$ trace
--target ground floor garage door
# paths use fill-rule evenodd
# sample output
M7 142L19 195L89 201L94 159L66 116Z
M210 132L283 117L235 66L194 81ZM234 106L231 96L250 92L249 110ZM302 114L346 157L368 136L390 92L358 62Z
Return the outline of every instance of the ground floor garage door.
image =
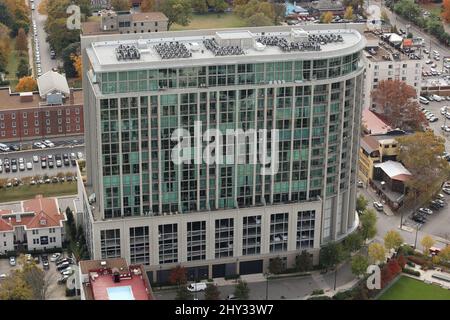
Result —
M263 273L263 260L258 260L254 261L248 261L240 262L240 275L254 274L259 273Z
M229 276L236 275L236 263L230 263L226 264L221 264L213 265L212 268L212 277L215 278L223 278Z

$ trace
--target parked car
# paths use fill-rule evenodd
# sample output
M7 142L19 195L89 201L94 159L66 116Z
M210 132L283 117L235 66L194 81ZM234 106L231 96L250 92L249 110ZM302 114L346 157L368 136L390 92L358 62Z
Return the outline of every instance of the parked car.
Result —
M34 163L40 162L39 161L39 157L37 155L33 155L33 159L32 157Z
M431 209L427 208L419 208L418 212L420 213L429 214L427 215L432 215L433 213L433 211Z
M198 282L200 283L192 283L187 286L187 290L191 292L196 292L203 291L205 290L207 286L206 283L202 282Z
M15 266L16 264L16 258L12 256L11 258L10 256L9 262L11 266Z
M382 203L378 202L373 202L373 205L377 211L383 211L384 208Z
M52 254L52 255L50 259L51 262L54 262L61 257L61 253L56 253Z
M57 266L57 270L60 271L64 270L65 269L70 266L70 263L66 261L67 262L64 262Z
M40 142L35 142L34 144L33 142L33 146L37 148L43 149L46 148L46 145L45 145Z
M42 265L43 263L43 269L45 270L49 270L50 269L49 262L47 261L43 261Z
M69 277L68 275L62 275L57 281L58 284L62 284L66 283L66 282Z
M54 143L49 140L44 140L42 143L48 147L54 147L55 145Z

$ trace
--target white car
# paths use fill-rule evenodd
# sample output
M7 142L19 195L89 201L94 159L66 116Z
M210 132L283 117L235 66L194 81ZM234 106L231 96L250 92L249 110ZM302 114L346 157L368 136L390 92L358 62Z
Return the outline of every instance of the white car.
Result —
M450 127L446 125L444 126L445 125L441 126L441 130L445 131L446 132L450 132Z
M199 283L191 283L188 287L187 285L187 290L191 292L196 292L203 291L205 290L207 286L206 283L201 282Z
M7 275L5 274L0 274L0 280L6 279L7 277Z
M445 187L441 190L448 195L450 195L450 188L449 187Z
M377 211L383 211L383 207L384 208L382 203L378 202L373 202L373 205Z
M447 112L448 106L444 106L440 109L440 113L443 115Z
M54 147L55 145L54 143L49 140L44 140L42 143L48 147Z
M27 162L26 165L27 170L31 170L33 167L32 162Z
M442 101L442 97L438 95L433 95L433 99L438 102Z
M45 145L40 142L35 142L33 145L34 147L43 149L46 148L46 145Z
M33 155L33 162L37 163L38 161L39 163L39 157L37 155Z
M50 257L50 261L53 262L55 262L57 259L61 257L61 253L55 253Z
M11 266L15 266L16 265L16 261L15 257L10 257L9 262Z

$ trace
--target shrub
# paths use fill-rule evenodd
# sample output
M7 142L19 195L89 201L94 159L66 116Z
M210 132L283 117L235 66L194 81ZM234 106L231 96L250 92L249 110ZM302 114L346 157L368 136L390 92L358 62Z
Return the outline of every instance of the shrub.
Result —
M317 289L313 291L311 295L320 295L324 294L324 290L322 289Z
M412 275L419 277L420 276L420 272L409 268L403 268L402 272L403 270L403 274L404 273Z
M332 298L328 296L312 296L314 297L310 297L306 300L331 300Z
M353 296L354 294L352 290L346 290L348 291L344 291L336 293L333 297L333 300L353 300Z
M226 280L234 280L239 278L241 276L238 274L235 274L231 275L227 275L223 278Z

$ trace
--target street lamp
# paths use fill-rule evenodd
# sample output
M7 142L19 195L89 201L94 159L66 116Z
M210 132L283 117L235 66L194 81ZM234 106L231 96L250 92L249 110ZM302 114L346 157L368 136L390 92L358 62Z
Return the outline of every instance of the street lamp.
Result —
M335 266L334 282L334 291L336 290L337 280L337 273L338 265Z
M417 222L416 227L415 241L414 244L414 250L416 250L417 241L418 233L419 225Z

